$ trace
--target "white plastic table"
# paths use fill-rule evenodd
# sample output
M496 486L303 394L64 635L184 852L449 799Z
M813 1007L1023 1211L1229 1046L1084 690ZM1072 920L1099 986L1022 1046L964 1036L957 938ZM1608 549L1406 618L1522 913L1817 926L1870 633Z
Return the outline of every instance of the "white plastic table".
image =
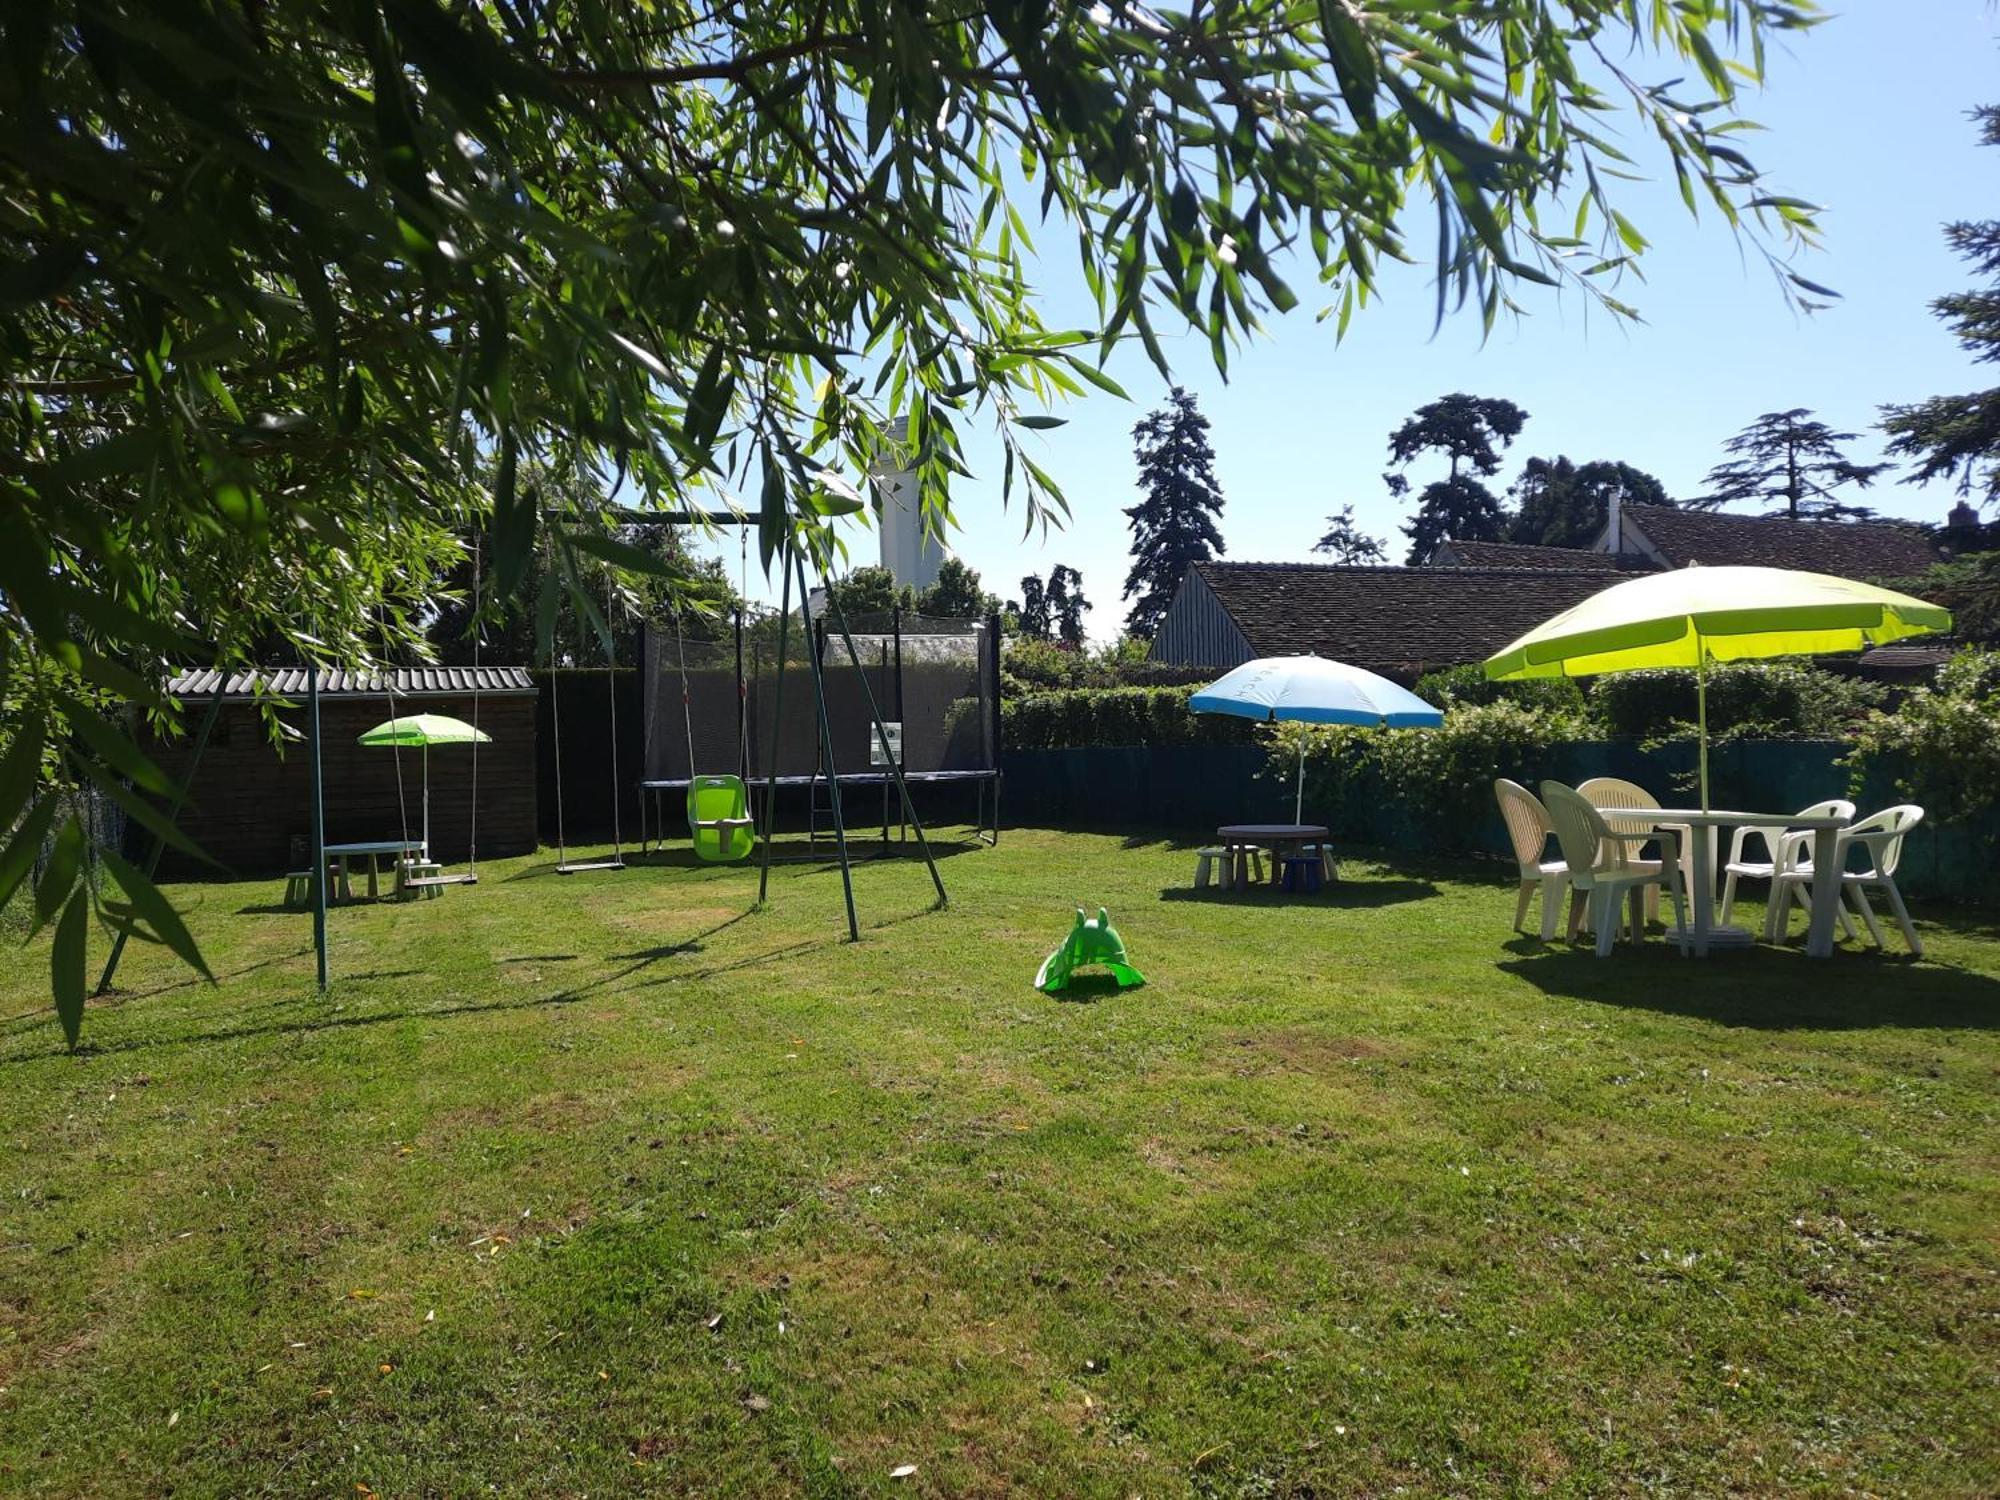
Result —
M334 866L334 885L343 900L353 900L346 861L353 856L366 859L367 888L369 899L378 899L378 876L377 857L383 855L405 856L424 850L422 840L388 840L351 842L325 845L324 850L329 862Z
M1837 835L1848 823L1841 817L1802 817L1796 814L1677 808L1606 808L1599 811L1608 819L1679 825L1702 831L1703 836L1692 839L1691 906L1693 951L1697 957L1706 957L1712 946L1749 946L1756 938L1744 929L1717 927L1714 916L1717 833L1723 828L1743 826L1811 832L1813 840L1810 920L1806 950L1808 957L1827 958L1833 951L1841 882L1835 855Z

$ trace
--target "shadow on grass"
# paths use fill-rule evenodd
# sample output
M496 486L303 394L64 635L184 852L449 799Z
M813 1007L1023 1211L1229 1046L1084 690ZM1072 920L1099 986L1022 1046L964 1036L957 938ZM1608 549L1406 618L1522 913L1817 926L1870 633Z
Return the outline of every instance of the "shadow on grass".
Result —
M1125 992L1114 975L1102 973L1075 974L1063 990L1055 992L1045 992L1048 999L1058 1004L1090 1005ZM1143 986L1132 986L1137 990Z
M1496 966L1553 996L1761 1029L1967 1028L2000 1030L2000 980L1973 971L1911 960L1907 955L1841 950L1828 960L1808 959L1802 951L1767 948L1718 953L1705 960L1682 959L1669 943L1655 937L1637 950L1621 945L1601 961L1590 947L1523 937L1503 945L1514 956Z
M1427 899L1439 895L1438 886L1426 880L1391 879L1328 882L1316 893L1287 892L1281 887L1259 882L1246 889L1230 889L1216 885L1197 890L1189 886L1172 886L1161 889L1161 901L1242 907L1302 906L1328 910L1377 908Z
M98 1043L86 1040L73 1054L82 1058L278 1036L295 1036L360 1029L415 1020L441 1020L564 1007L583 1000L627 976L629 969L546 995L515 1000L477 1002L433 1007L409 1006L357 1014L329 1013L321 998L308 993L268 1003L258 1009L284 1004L314 1007L318 1013L275 1022ZM699 969L642 981L647 986L694 981L755 967L835 945L834 938L792 944ZM59 1040L49 1047L0 1058L0 1069L69 1055ZM396 977L405 971L339 977L336 982Z

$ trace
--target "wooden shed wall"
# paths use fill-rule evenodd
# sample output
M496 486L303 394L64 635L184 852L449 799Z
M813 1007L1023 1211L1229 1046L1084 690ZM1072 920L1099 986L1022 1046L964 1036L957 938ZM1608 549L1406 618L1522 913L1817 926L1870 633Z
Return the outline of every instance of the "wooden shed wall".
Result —
M179 823L195 843L233 874L268 874L288 869L292 838L309 836L311 771L305 740L288 742L282 756L270 742L253 704L224 703ZM321 707L325 834L329 843L398 837L397 752L358 745L358 735L391 715L386 697L323 697ZM483 859L529 854L537 847L536 700L529 696L481 697L478 722L493 742L479 746L479 853ZM467 857L471 817L471 746L452 746L430 751L432 853L449 864ZM148 753L176 781L185 774L204 703L189 703L190 734L178 740L148 743ZM412 838L421 830L423 751L400 751L403 793ZM396 704L400 714L437 713L472 721L469 695L410 695ZM216 872L169 850L162 874L193 878ZM303 706L280 715L303 735L308 714Z
M1158 628L1149 652L1150 661L1185 665L1228 668L1242 664L1257 655L1241 629L1197 570L1187 571Z

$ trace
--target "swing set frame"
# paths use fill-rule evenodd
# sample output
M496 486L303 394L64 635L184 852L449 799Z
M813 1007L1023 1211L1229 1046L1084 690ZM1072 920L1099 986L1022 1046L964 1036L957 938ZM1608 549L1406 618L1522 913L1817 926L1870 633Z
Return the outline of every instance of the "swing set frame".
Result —
M872 729L909 829L914 835L934 887L938 909L950 902L935 856L885 724L836 594L827 587L824 617L833 625L860 680ZM824 778L827 782L849 941L860 940L853 880L854 858L850 849L819 653L812 649L807 654ZM776 680L773 705L773 759L776 754L775 737L782 720L794 577L802 607L807 609L810 593L805 557L789 534L779 545L783 564ZM759 516L731 511L657 511L614 506L609 513L613 520L638 524L691 525L746 528L760 524ZM768 900L779 778L772 776L763 788L763 818L759 833L759 906ZM739 733L739 745L747 745L747 738Z

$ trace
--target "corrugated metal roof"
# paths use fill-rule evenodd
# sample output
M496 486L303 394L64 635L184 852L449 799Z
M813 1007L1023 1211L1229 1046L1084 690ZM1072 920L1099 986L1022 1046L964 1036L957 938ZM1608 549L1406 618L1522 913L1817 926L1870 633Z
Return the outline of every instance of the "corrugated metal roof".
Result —
M335 669L321 673L321 696L388 696L392 690L397 695L469 695L475 692L500 696L533 695L537 690L527 668L490 666L399 669L391 673L358 673ZM249 699L258 695L260 683L263 695L301 699L309 693L309 674L306 668L285 667L245 670L229 674L222 688L224 698ZM168 694L184 698L205 698L214 694L223 675L213 670L201 670L174 675L167 684Z

